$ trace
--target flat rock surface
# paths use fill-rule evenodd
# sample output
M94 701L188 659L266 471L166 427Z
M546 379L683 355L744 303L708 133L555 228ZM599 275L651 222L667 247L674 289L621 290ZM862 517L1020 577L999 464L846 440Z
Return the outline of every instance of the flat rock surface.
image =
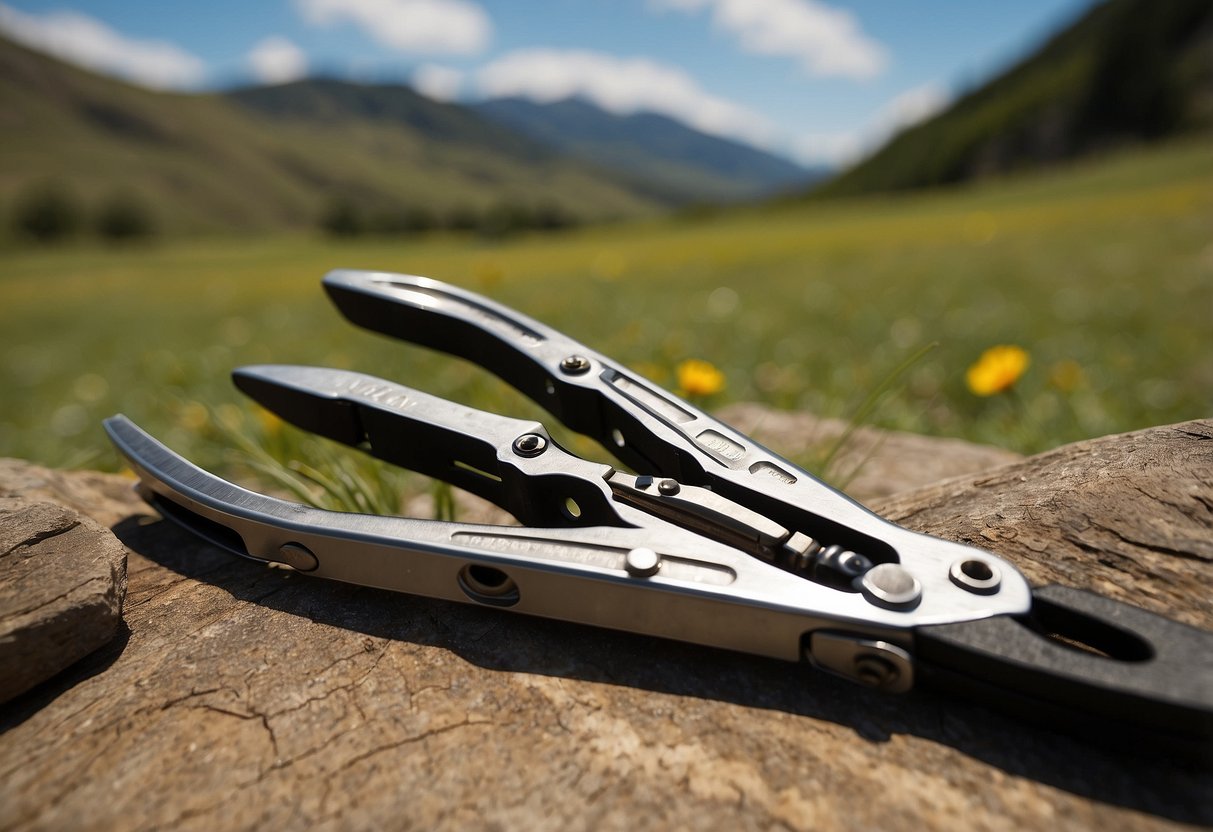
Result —
M126 590L126 551L109 530L63 506L16 497L0 497L0 704L34 687L111 640L120 629L122 601Z
M58 486L40 469L9 462L2 476L65 491L87 504L90 489L130 553L126 641L101 649L67 673L0 709L0 828L121 827L127 829L314 828L737 829L1156 829L1213 823L1213 777L1165 757L1108 751L933 694L882 696L798 665L317 580L233 558L152 517L118 477L64 474ZM1213 534L1213 422L1194 422L1081 445L899 497L887 506L913 526L984 543L1020 565L1035 579L1100 590L1210 628Z
M842 483L849 496L866 504L885 497L957 476L984 471L1021 459L1021 455L1001 448L953 439L933 437L861 426L849 432L847 423L842 420L818 417L808 413L777 410L755 403L737 403L722 409L718 415L723 421L787 458L801 460L819 457L841 440L840 446L830 464L829 481Z
M1111 436L1063 447L975 476L949 480L877 503L875 511L904 526L988 549L1013 559L1033 584L1058 583L1086 588L1208 629L1213 621L1213 593L1208 580L1213 562L1213 421L1205 420L1130 434Z

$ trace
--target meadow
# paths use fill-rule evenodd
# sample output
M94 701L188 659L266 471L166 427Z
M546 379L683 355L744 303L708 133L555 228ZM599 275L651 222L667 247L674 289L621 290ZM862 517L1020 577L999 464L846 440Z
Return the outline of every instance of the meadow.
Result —
M188 457L230 476L247 476L265 447L280 456L310 456L341 469L334 452L297 436L243 401L227 379L232 367L261 362L322 364L367 372L487 409L522 416L541 415L536 408L472 365L356 330L329 306L318 285L323 273L338 266L429 275L486 293L574 336L671 389L677 389L676 367L685 359L704 359L721 370L726 388L699 402L709 408L744 400L850 419L876 391L884 392L861 419L880 426L964 438L1031 453L1077 439L1211 415L1213 394L1213 152L1202 140L1115 155L1054 172L957 189L877 198L799 202L494 241L454 235L339 241L313 235L167 240L144 246L6 247L0 251L0 317L4 346L0 369L0 453L54 466L121 467L99 427L102 417L122 411ZM985 349L998 344L1016 344L1030 355L1030 367L1008 392L982 398L966 387L965 371ZM894 370L928 347L903 373ZM379 483L390 495L398 480Z

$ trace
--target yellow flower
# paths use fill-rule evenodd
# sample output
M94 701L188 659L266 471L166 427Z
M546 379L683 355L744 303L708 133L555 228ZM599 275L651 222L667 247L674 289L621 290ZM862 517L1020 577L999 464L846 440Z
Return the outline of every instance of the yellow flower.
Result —
M972 393L979 396L990 396L1011 389L1030 365L1030 356L1023 348L1013 345L998 345L985 350L976 363L969 367L966 373L966 383Z
M682 362L677 369L678 382L681 393L688 396L708 396L719 392L725 388L725 377L714 365L706 361L695 359L691 359Z
M256 416L263 430L267 437L275 437L281 432L283 420L278 415L267 409L258 407L256 410Z

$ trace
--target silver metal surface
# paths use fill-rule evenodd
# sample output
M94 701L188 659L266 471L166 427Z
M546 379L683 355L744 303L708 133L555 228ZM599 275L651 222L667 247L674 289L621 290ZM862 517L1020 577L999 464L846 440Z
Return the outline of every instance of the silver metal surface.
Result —
M1024 659L1052 673L1024 616L1032 608L1032 591L1019 571L993 554L906 530L873 513L727 425L538 321L466 290L422 277L377 272L335 271L323 280L330 297L349 320L379 332L474 361L527 394L572 429L597 439L640 477L573 456L553 441L542 425L467 408L382 379L345 371L271 365L238 369L233 376L238 388L293 424L480 495L513 514L524 526L490 526L338 513L285 502L240 488L191 465L119 415L105 422L113 441L140 477L140 492L167 518L246 558L279 564L320 577L795 660L805 652L814 664L876 689L902 692L914 684L916 647L923 663L994 678L983 641L995 627L994 660L1014 672L996 681L1054 701L1077 697L1074 687L1045 691L1036 676L1019 674ZM1106 712L1118 719L1148 686L1131 659L1117 672L1093 670L1084 683L1096 697L1114 689ZM1170 727L1174 716L1162 702L1154 719ZM1190 638L1175 624L1161 643ZM1080 614L1090 604L1070 598L1071 613Z
M993 555L977 553L1003 576L996 593L982 596L948 576L952 564L976 556L971 548L908 531L886 521L726 425L564 335L492 300L428 278L377 272L336 271L324 278L330 296L350 319L374 329L477 361L540 402L574 430L593 436L645 477L633 477L560 450L540 424L476 411L382 379L336 370L275 366L245 368L233 374L238 387L292 423L482 495L530 527L497 527L327 512L265 497L220 480L180 458L120 416L107 421L107 429L165 515L245 557L294 565L321 577L454 600L503 606L520 612L656 635L795 660L806 635L826 628L909 649L915 627L1028 612L1031 590L1019 572ZM862 572L862 592L850 584Z
M878 516L737 431L564 334L510 308L466 290L426 277L372 271L336 270L323 279L330 294L350 319L383 332L476 361L532 397L574 430L592 436L634 470L679 481L682 488L701 485L791 531L803 533L826 546L838 545L875 563L898 563L920 582L924 599L914 615L926 619L942 616L972 593L955 585L947 575L952 562L976 550L909 531ZM492 338L499 349L470 355L472 341L460 334L471 331L479 339ZM1012 575L1023 581L1011 565L987 553L1005 577L997 597L1009 591ZM1016 589L1006 597L1007 604L1028 603ZM383 309L398 311L404 324L396 327ZM587 369L574 374L564 368L569 366Z
M470 563L498 569L517 585L518 599L508 609L535 615L671 638L796 661L804 634L823 629L840 629L909 648L915 626L1026 612L1030 605L1029 585L1012 571L997 596L977 596L952 585L946 576L949 564L969 550L937 540L940 549L928 551L945 588L927 594L915 610L901 611L872 607L860 593L842 591L796 576L739 551L623 505L618 512L632 526L549 529L477 525L333 512L281 501L235 486L190 464L120 416L105 421L111 439L161 505L175 507L165 516L205 535L216 524L232 533L231 541L210 537L241 555L260 561L280 561L281 546L291 543L306 547L319 561L313 576L457 601L487 603L461 586L459 572ZM628 551L650 548L662 559L659 573L639 583L626 569Z
M914 676L913 661L909 652L902 647L887 641L867 638L851 633L827 632L814 632L809 639L808 659L816 666L864 685L891 693L909 692L913 685Z

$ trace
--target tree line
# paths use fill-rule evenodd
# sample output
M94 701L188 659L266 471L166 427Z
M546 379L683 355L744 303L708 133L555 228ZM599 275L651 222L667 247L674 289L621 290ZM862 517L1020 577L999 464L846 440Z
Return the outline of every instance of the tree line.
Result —
M156 230L151 210L143 200L132 191L118 190L110 193L95 205L89 206L65 185L55 182L43 182L30 187L18 195L14 203L10 219L11 230L17 236L45 243L60 242L89 232L110 241L129 241L152 236Z
M572 228L581 223L577 217L554 203L529 204L503 201L486 207L463 205L444 211L416 206L389 208L368 207L352 198L341 196L330 199L319 219L319 227L328 234L339 237L354 237L364 235L406 235L442 230L477 233L489 237L501 237L526 231L557 231Z
M502 201L486 206L463 205L444 210L416 206L372 207L350 197L334 196L326 203L318 218L319 229L332 236L349 238L367 235L410 235L442 230L475 233L485 237L497 238L528 231L559 231L579 226L581 219L557 204ZM152 207L132 190L116 190L92 204L81 199L70 187L58 181L44 181L30 186L15 198L8 220L14 237L50 245L89 235L116 242L134 241L151 237L159 231Z

